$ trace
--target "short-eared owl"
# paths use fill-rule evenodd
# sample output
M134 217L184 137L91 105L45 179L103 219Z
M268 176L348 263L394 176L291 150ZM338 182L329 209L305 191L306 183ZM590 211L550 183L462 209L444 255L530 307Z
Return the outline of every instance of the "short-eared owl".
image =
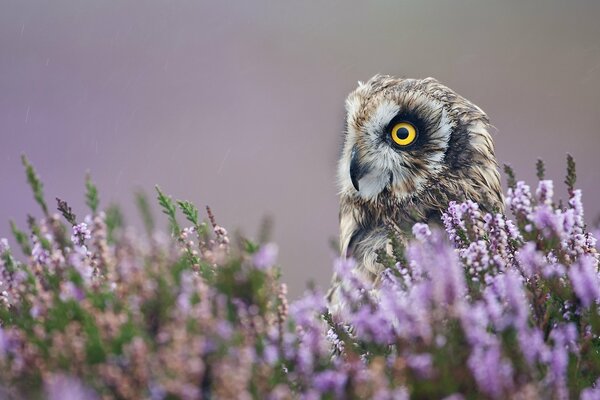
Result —
M434 79L403 79L378 75L361 84L346 99L347 118L343 149L338 168L340 191L340 243L342 256L356 258L358 271L376 283L383 267L376 262L376 250L389 247L389 231L403 238L407 236L415 222L439 222L441 214L452 200L461 201L469 199L478 203L484 211L503 211L500 180L487 116L481 109ZM335 276L329 300L335 301L337 284Z

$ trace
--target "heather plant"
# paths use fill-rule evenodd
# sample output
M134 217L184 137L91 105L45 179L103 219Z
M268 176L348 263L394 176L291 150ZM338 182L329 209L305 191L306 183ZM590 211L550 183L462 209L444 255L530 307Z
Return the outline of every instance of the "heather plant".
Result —
M167 234L158 230L146 195L135 194L144 225L145 236L124 225L122 213L114 205L103 209L99 193L89 174L84 182L89 215L79 219L67 202L57 198L57 213L52 213L43 193L43 185L32 165L23 157L27 179L42 210L41 218L29 217L27 233L11 222L11 230L22 256L3 239L0 243L0 398L99 399L321 399L371 398L378 399L596 399L600 398L600 280L596 240L584 223L581 192L575 188L575 163L569 156L566 202L556 200L552 181L545 180L543 162L536 164L539 181L535 189L518 180L508 167L507 215L486 212L473 202L450 203L440 227L416 224L406 248L393 236L393 254L379 253L379 261L387 267L375 286L354 272L352 259L336 259L333 267L344 283L341 287L342 306L329 310L322 292L313 287L290 305L277 263L277 246L262 235L257 243L226 231L207 207L205 217L192 202L174 200L157 187L157 200L170 225Z

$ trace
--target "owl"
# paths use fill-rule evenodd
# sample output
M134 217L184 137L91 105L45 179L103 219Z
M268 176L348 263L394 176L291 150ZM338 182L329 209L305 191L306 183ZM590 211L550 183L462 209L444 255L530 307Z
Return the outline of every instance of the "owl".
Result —
M503 212L503 200L498 169L488 117L480 108L432 78L420 79L406 79L377 75L356 88L346 99L346 127L342 152L338 167L338 178L340 190L340 244L342 257L353 257L356 261L356 272L376 284L384 267L377 262L377 250L382 249L391 252L390 233L405 242L410 236L412 227L416 222L441 223L441 215L451 201L471 200L479 204L481 211ZM339 279L335 276L328 297L331 302L336 301Z

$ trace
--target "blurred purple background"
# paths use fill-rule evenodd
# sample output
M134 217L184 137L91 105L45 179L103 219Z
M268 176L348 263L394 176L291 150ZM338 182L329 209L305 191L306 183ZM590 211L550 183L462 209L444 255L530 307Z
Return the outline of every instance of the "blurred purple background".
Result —
M332 252L327 242L337 236L337 206L335 168L343 124L343 100L357 83L379 72L415 78L433 76L482 107L498 129L495 136L499 161L513 164L519 177L533 181L535 158L542 157L547 163L548 176L562 183L567 151L576 158L589 223L600 213L598 178L600 130L600 1L536 1L484 4L480 1L410 2L388 1L374 4L358 1L300 2L96 1L38 1L4 0L0 20L0 236L9 236L8 219L13 218L24 228L26 213L38 212L25 181L19 155L26 153L44 180L47 200L58 196L69 201L78 215L84 216L83 181L87 169L99 187L102 203L121 202L131 223L140 225L133 203L133 191L142 187L154 198L153 185L158 184L176 198L211 205L221 225L254 236L264 215L275 219L274 239L279 243L281 264L292 295L298 295L308 279L327 286L331 273Z

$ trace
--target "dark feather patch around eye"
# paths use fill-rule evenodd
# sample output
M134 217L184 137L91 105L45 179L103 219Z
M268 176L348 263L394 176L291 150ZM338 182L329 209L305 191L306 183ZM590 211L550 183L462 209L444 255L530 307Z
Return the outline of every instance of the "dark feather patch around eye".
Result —
M465 126L459 126L454 131L450 137L449 144L445 157L446 157L446 162L455 169L459 169L469 165L472 161L473 158L472 149L469 143L469 134Z
M408 122L414 126L417 132L417 137L414 143L403 147L399 151L409 151L420 147L427 139L428 125L427 121L424 120L415 113L411 112L403 111L399 113L390 121L381 134L382 139L391 146L395 148L391 135L392 130L395 125L401 122Z

